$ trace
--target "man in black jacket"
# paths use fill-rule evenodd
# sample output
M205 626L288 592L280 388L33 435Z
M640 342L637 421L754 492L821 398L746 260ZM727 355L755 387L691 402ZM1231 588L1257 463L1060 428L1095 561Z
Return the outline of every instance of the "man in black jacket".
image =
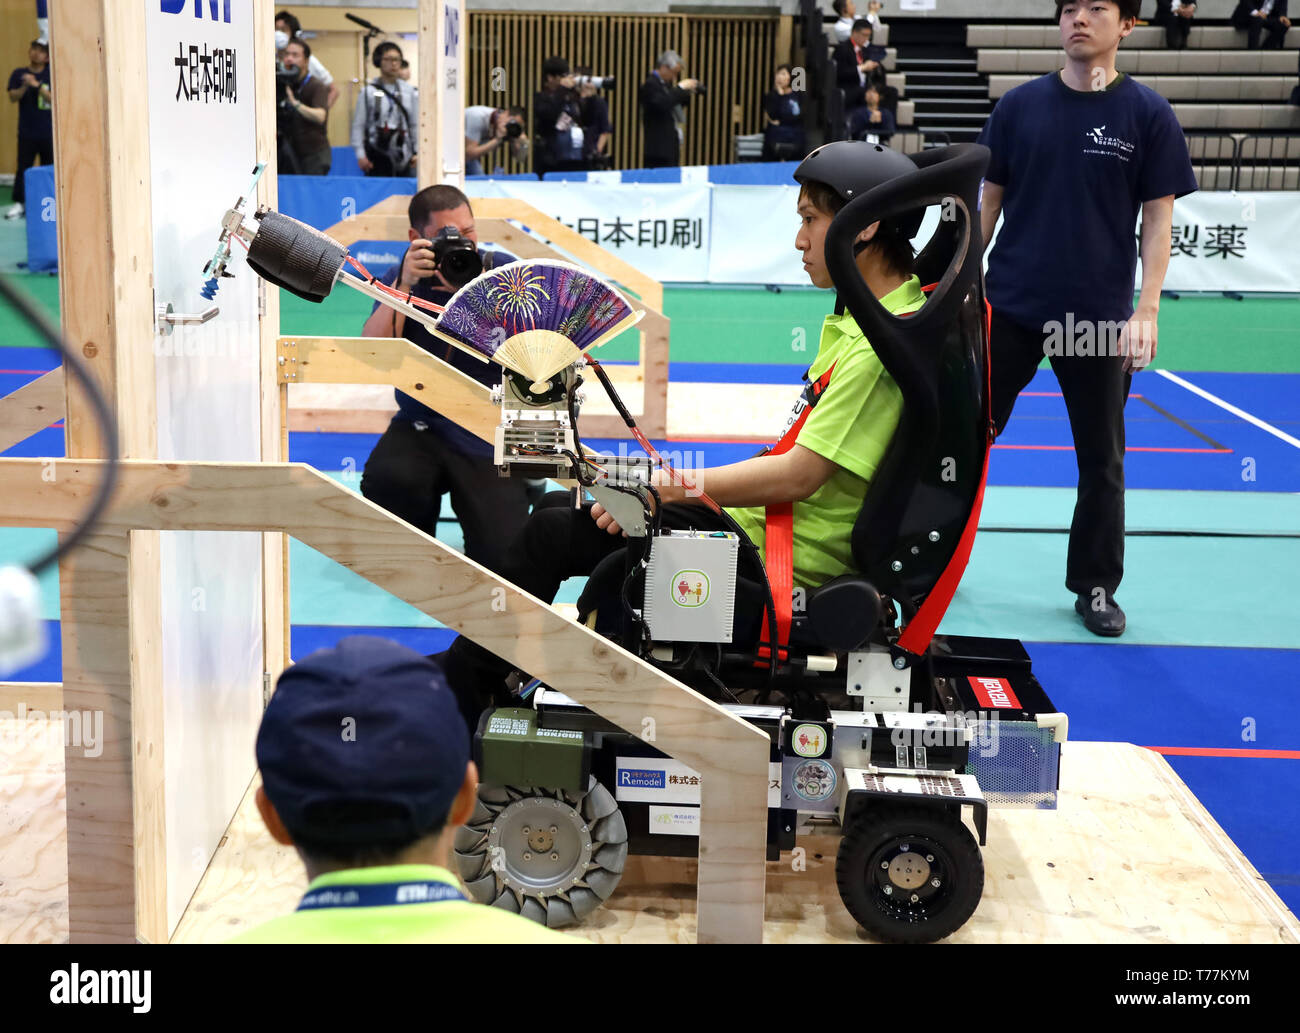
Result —
M688 78L679 80L681 72L681 58L675 51L669 50L660 55L657 66L640 88L639 99L644 121L644 168L680 166L685 106L700 87L699 81Z
M860 19L855 22L849 39L837 45L832 53L836 68L836 86L844 91L846 110L863 105L866 87L874 84L883 93L886 82L884 63L886 55L885 48L872 45L872 25L867 19Z
M536 144L534 170L540 175L554 171L576 171L584 168L585 137L582 122L581 100L567 60L559 56L545 59L542 67L543 81L541 90L535 94L534 103Z
M1240 0L1231 17L1232 26L1247 31L1247 49L1259 49L1261 32L1267 30L1268 35L1263 44L1263 49L1277 49L1282 47L1284 38L1291 24L1288 15L1288 0Z

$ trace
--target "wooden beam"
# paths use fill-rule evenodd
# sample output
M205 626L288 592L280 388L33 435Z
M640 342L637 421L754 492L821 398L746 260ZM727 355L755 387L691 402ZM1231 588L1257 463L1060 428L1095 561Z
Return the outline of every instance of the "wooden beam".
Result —
M409 220L404 211L401 215L376 213L372 209L347 218L326 229L325 233L347 248L359 240L402 241L408 239ZM378 275L378 270L370 270L374 274ZM407 196L405 200L408 204L411 198Z
M4 451L64 417L66 404L63 367L59 366L4 397L0 398L0 451Z
M260 366L260 400L261 460L269 462L282 462L288 459L285 417L276 348L280 327L280 291L271 289L265 281L258 281L261 313L258 323ZM290 653L288 558L288 537L281 534L268 534L263 536L262 581L263 605L263 670L274 675L286 667ZM257 46L254 50L254 93L257 155L269 164L257 185L257 204L278 209L276 94L274 86L275 58L271 48ZM274 31L275 0L253 0L253 40L270 39Z
M118 491L100 535L120 538L127 529L259 531L281 529L474 641L695 769L703 778L698 901L700 941L757 942L761 937L765 867L767 769L770 743L766 734L587 628L556 614L549 606L311 468L298 464L172 463L135 461L122 464ZM80 514L101 473L101 462L59 462L54 482L42 479L42 460L0 459L0 523L9 526L66 526Z
M83 359L116 416L121 455L137 459L156 456L156 397L154 355L153 268L145 8L112 0L53 4L51 21L56 188L61 318L65 340ZM157 533L143 532L129 543L125 533L105 529L59 567L64 708L104 714L104 744L98 757L70 747L65 754L68 785L68 868L69 932L72 942L127 942L166 939L166 865L154 862L164 849L162 793L165 768L161 736L161 635L151 616L159 611L160 573ZM73 458L104 457L105 442L80 386L66 382L66 454Z
M500 418L500 409L490 401L490 389L405 338L366 338L286 336L279 338L280 374L285 383L379 384L390 385L405 392L491 444Z
M417 185L419 189L441 183L459 187L464 186L464 102L467 80L468 24L464 0L419 0L418 63L421 91L418 133Z
M152 285L153 253L151 233L141 231L140 219L148 219L151 205L144 15L142 6L103 0L57 5L51 10L52 90L60 99L54 106L55 171L61 323L67 344L82 357L116 415L122 455L143 459L155 453L154 357L151 349L137 345L154 337ZM69 380L65 432L68 456L103 457L99 426L78 385Z

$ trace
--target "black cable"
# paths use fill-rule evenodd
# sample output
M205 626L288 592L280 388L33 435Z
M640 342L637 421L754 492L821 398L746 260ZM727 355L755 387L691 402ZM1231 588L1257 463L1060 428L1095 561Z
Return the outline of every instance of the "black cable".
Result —
M101 390L79 357L67 347L57 327L22 293L16 290L4 277L0 277L0 294L45 340L47 347L59 354L64 365L79 381L88 398L102 434L107 463L95 496L82 519L69 536L27 567L33 576L38 576L79 544L98 522L117 484L119 442L116 424Z
M753 551L762 575L767 599L768 630L769 640L768 677L770 682L775 680L779 664L778 651L779 631L771 587L762 558L758 553L757 548L731 516L719 506L719 514L732 532L736 534L741 542ZM621 400L610 379L597 361L588 357L588 362L597 376L618 413L630 429L636 429L635 420Z

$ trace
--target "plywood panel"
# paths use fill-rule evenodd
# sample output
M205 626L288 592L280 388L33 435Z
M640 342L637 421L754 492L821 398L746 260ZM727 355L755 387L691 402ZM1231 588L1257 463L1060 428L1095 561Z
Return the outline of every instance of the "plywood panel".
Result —
M161 535L161 583L156 626L161 626L163 672L159 681L165 726L156 733L165 743L165 810L167 893L167 936L180 916L251 775L253 740L261 711L264 615L261 578L265 559L261 535L185 531ZM258 153L258 108L269 114L271 0L257 0L262 37L255 33L253 4L235 5L229 21L205 7L197 19L189 9L177 15L147 4L146 13L154 277L157 301L190 313L207 306L200 269L215 245L223 214L247 190ZM260 281L242 269L242 250L236 247L230 277L222 280L214 299L219 315L203 325L178 327L154 340L159 459L258 461L279 428L263 425L267 407L259 310ZM212 88L202 68L187 89L178 89L177 48L197 48L196 66L204 53L235 52L234 98ZM207 147L205 161L196 164L192 157Z
M257 286L259 305L257 340L260 358L259 379L259 456L265 461L278 462L288 460L286 414L282 413L283 391L280 382L276 346L280 323L280 291L260 281ZM262 554L263 671L274 672L283 669L289 657L288 541L284 534L263 535ZM269 82L274 74L273 56L266 47L255 47L254 88L261 87L256 98L256 154L268 162L267 171L258 182L257 204L278 209L278 181L276 165L276 133L274 93ZM273 32L274 0L254 0L254 39L263 40Z

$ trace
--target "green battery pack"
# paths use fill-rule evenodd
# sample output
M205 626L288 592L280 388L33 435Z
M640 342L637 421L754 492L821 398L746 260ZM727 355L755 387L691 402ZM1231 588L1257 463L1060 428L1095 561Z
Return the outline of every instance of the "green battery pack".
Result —
M537 727L537 711L526 708L501 708L486 712L480 721L475 737L475 757L481 781L486 784L568 790L580 793L586 791L590 770L590 749L582 731Z

